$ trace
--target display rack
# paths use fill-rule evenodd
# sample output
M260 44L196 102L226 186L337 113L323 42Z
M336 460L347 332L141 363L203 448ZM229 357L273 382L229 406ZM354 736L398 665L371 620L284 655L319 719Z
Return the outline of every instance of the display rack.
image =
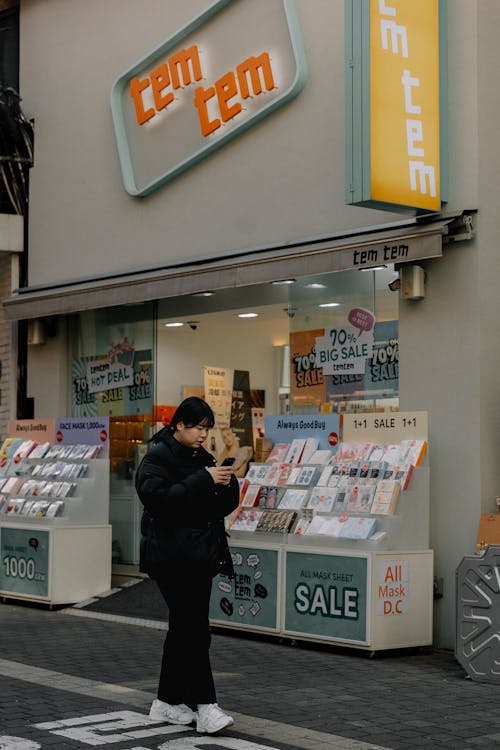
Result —
M109 462L105 448L88 449L87 454L98 454L93 458L82 458L85 446L79 446L72 452L70 446L51 445L45 455L37 457L13 455L0 461L0 597L39 601L52 605L81 601L110 589L111 582L111 527L108 522L109 506Z
M376 515L376 534L374 538L356 539L292 533L300 523L300 515L290 533L229 530L231 551L237 563L235 582L222 578L216 582L211 611L212 621L224 627L271 631L287 636L308 640L333 642L371 651L428 645L432 643L433 579L433 552L429 547L429 471L427 454L421 464L413 469L407 490L400 492L394 513ZM381 415L363 415L363 421L345 418L344 433L352 439L352 430L360 441L387 444L409 438L427 439L427 417L422 413L398 414L385 421L374 421ZM371 513L354 513L356 517L371 517ZM374 434L370 429L375 423L377 428Z

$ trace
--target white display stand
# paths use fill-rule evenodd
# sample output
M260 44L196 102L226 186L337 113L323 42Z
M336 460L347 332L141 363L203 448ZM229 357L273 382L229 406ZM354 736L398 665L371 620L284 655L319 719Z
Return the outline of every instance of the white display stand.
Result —
M52 605L65 604L83 601L99 593L109 590L111 579L111 525L89 526L82 525L76 526L47 524L41 523L29 527L15 523L0 525L0 541L5 532L9 535L16 529L27 541L26 553L23 549L18 549L16 559L18 563L15 576L3 577L3 583L0 589L0 597L37 601ZM21 560L36 558L42 545L42 540L46 540L46 548L42 549L45 563L40 571L35 571L35 575L42 579L37 581L27 577L25 566L21 566ZM30 540L39 539L37 549L30 548ZM2 543L2 559L9 552Z
M230 530L230 546L234 556L247 557L249 561L241 582L224 580L225 610L221 607L216 584L215 604L211 610L212 622L224 627L243 628L259 631L269 630L296 639L323 641L371 651L432 645L433 595L433 552L429 547L429 469L425 458L423 465L415 467L408 489L400 493L395 514L377 516L377 530L388 533L379 541L345 539L320 535L301 535ZM427 439L427 414L418 413L366 414L356 417L345 417L344 432L350 442L396 443L404 439ZM273 559L265 566L266 550L275 550L277 566ZM265 580L265 592L255 588ZM273 606L277 614L272 621Z
M23 515L22 510L18 513L0 514L0 597L39 601L51 605L71 603L84 600L109 590L111 586L112 530L109 522L109 460L106 454L106 442L100 453L103 457L84 459L48 455L43 458L24 458L16 467L6 469L7 477L13 475L24 481L32 480L54 482L62 480L65 475L60 470L61 465L67 469L71 464L84 464L87 468L85 475L66 480L74 485L72 492L66 496L56 498L52 492L47 495L23 495L21 486L8 500L45 501L63 500L64 504L61 515L49 516ZM78 440L78 431L85 422L83 418L73 428L71 445L86 445ZM45 469L49 470L57 461L60 465L57 476L41 473ZM34 475L33 470L38 466L41 471ZM67 420L69 430L73 425Z
M243 587L237 580L216 579L212 595L211 622L219 626L259 632L271 632L296 639L327 642L372 651L432 645L433 595L433 550L368 551L351 547L343 549L309 539L297 540L293 537L275 544L249 532L231 532L230 546L233 556L253 558L259 562L251 567L260 574L257 579L250 573ZM314 611L296 612L297 588L301 586L309 586L309 602ZM351 620L342 610L343 589L351 587L353 599L358 600ZM255 582L266 587L265 599L255 595ZM273 560L266 566L264 557L274 550L277 566L275 570ZM231 604L230 612L221 610L222 596ZM311 577L307 579L290 572L299 568ZM330 588L336 587L335 602L330 613L331 598ZM322 587L319 598L314 588L318 585ZM348 579L337 584L336 577ZM295 567L288 565L295 557ZM260 608L252 615L254 607ZM218 585L222 581L222 593Z
M353 563L363 563L362 570L357 575L348 572L342 574L344 578L352 578L351 583L315 583L322 588L318 597L318 588L310 588L307 597L296 592L308 588L303 578L289 578L288 557L296 551L289 548L285 551L284 572L283 634L306 640L325 641L371 651L432 645L433 557L433 551L357 552L353 549L337 554L326 548L300 549L299 559L305 566L316 558L321 561L321 571L335 578L339 565L342 571L354 569ZM331 594L331 588L337 589Z

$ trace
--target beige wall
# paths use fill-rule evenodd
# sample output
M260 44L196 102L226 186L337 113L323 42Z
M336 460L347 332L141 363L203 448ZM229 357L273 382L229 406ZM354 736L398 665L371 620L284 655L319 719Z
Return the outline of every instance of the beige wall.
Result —
M26 115L35 118L36 157L31 176L30 249L30 284L36 284L247 249L400 218L367 209L344 206L343 0L299 0L298 5L310 70L309 82L295 100L164 188L145 199L132 199L123 189L115 145L109 102L112 84L123 71L208 6L206 0L185 0L181 3L146 0L138 4L121 0L72 0L70 5L61 0L25 0L21 6L22 42L21 88ZM282 0L250 0L254 3L283 5Z

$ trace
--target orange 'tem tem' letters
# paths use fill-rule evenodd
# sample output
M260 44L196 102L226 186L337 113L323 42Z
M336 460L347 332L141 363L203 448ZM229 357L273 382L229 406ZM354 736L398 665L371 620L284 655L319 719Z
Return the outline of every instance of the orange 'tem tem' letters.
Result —
M239 102L228 103L239 93L242 99L262 94L265 86L266 91L272 90L275 86L270 60L268 53L264 52L258 57L251 56L237 66L236 75L231 71L224 75L216 81L214 86L205 89L200 86L196 90L193 102L198 112L201 132L203 136L208 136L216 130L221 127L221 122L227 122L241 112L243 108ZM208 102L216 96L220 118L210 119L208 111Z
M162 63L151 72L150 77L141 78L135 77L130 82L130 95L133 100L138 125L142 125L150 120L159 112L164 109L175 99L171 91L164 93L170 85L174 90L202 79L202 73L198 47L194 45L186 49L180 50L170 57L166 63ZM155 108L144 109L143 92L151 86Z

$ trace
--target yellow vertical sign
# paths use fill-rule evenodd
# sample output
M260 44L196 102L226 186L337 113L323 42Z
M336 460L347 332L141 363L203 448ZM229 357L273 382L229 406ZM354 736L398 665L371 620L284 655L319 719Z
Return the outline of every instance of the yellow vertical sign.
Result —
M371 199L429 210L440 210L439 113L439 43L438 0L370 0L370 120L371 142Z

